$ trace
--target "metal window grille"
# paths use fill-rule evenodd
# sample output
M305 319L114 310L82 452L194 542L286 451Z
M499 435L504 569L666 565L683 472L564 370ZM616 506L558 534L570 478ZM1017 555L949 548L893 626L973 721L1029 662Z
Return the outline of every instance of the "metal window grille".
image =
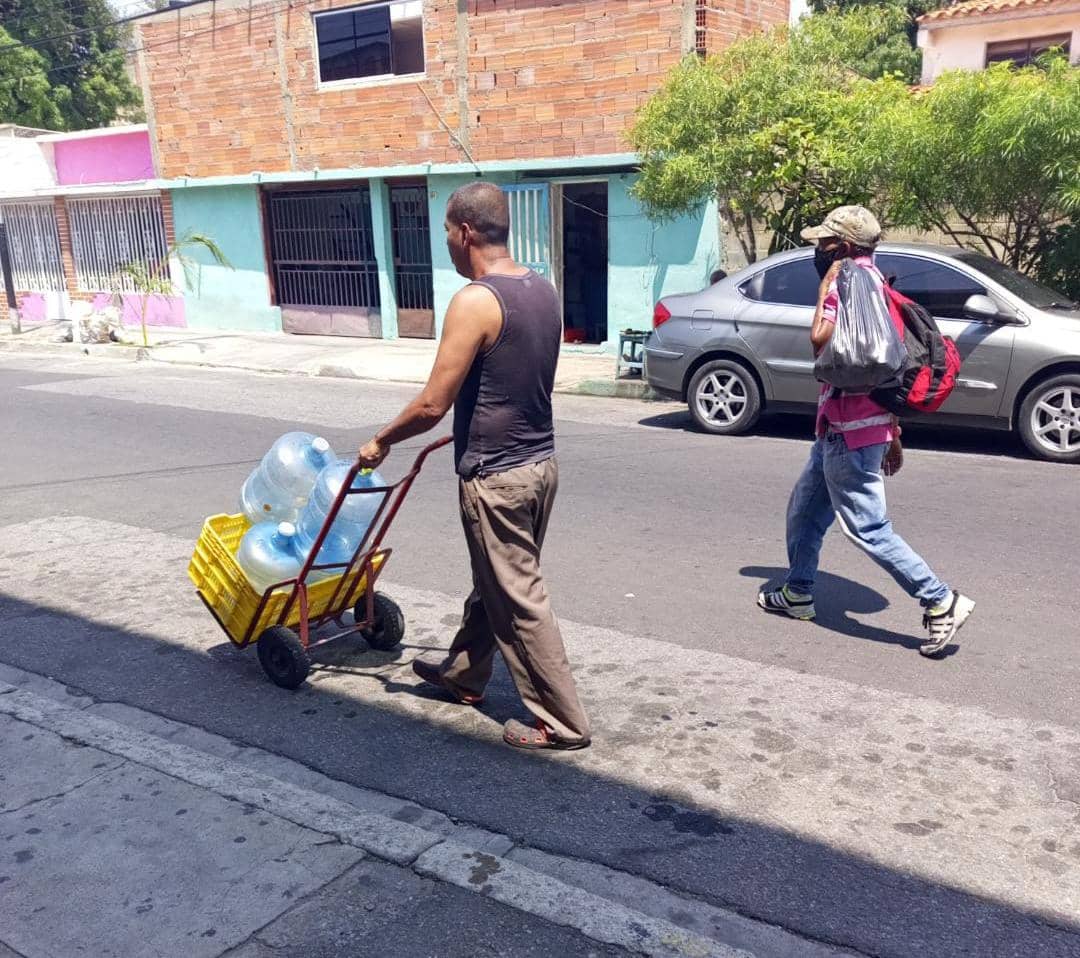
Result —
M279 304L285 306L329 306L379 309L378 264L374 252L370 194L367 187L356 189L271 194L269 201L271 245Z
M430 222L426 189L422 187L392 187L390 192L393 244L398 305L402 309L434 309L431 251Z
M124 266L137 263L150 267L163 263L167 255L168 247L159 196L134 196L68 199L66 205L71 233L73 258L78 289L85 291L102 291L118 289L135 292L132 279L121 271Z
M24 291L64 291L66 286L55 214L51 200L36 202L3 204L0 211L7 228L14 285L16 289Z
M518 263L531 267L542 275L548 275L550 258L549 193L547 184L506 186L502 187L508 198L510 217L509 248L512 256Z

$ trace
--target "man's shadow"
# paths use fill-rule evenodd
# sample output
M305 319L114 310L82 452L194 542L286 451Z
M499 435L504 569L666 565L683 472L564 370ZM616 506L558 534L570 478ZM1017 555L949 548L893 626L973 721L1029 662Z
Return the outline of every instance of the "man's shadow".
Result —
M917 607L912 609L913 623L912 634L903 634L855 620L852 615L865 615L883 611L891 604L884 596L871 588L843 577L819 571L814 598L816 613L815 624L829 630L850 637L901 646L916 651L924 640L920 638L916 627L919 623ZM788 569L776 567L747 566L740 569L741 576L759 580L761 587L779 587L783 582ZM957 647L951 644L939 657L949 657L957 652Z

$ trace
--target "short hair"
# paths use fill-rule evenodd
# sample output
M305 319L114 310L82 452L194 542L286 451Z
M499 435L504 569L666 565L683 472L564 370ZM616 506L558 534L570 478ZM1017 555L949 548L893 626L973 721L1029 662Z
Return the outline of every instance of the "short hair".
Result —
M726 271L722 269L715 269L710 276L710 285L714 284L727 277Z
M446 215L448 220L455 225L468 224L483 240L485 244L504 245L509 241L509 207L506 195L497 185L482 180L457 188L449 198Z

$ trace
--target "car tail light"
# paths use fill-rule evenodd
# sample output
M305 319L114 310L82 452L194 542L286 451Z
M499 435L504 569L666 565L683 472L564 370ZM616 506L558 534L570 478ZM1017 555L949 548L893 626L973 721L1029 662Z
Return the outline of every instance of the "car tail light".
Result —
M670 311L664 306L662 302L658 302L654 308L653 321L653 329L658 328L671 317Z

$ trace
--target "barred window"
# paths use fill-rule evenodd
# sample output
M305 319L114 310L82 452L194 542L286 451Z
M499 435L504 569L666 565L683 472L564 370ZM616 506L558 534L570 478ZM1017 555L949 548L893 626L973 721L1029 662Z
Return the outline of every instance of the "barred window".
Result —
M167 241L159 196L138 196L103 197L68 199L66 205L71 232L72 250L78 288L83 291L105 291L117 289L135 291L131 279L121 272L126 265L140 263L150 267L163 262L167 255Z
M66 286L55 214L52 200L23 203L6 203L0 206L0 211L7 230L14 285L17 290L30 292L64 291Z

